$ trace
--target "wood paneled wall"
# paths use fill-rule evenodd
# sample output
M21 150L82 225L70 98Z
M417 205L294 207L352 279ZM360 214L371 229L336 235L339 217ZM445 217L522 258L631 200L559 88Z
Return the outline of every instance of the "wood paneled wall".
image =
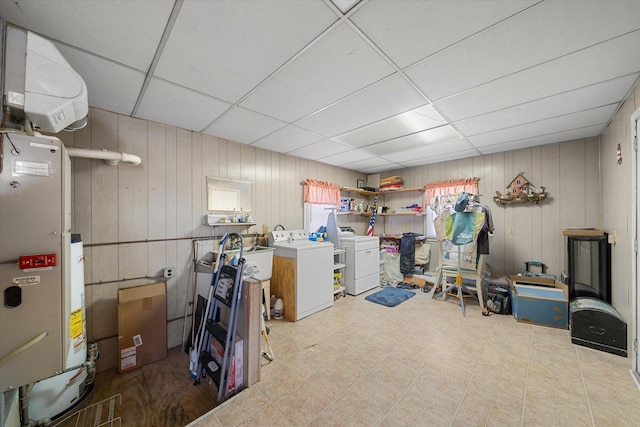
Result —
M191 271L192 239L225 233L225 228L213 230L202 225L206 214L206 176L213 176L254 182L253 217L258 226L245 231L251 233L261 230L264 223L271 229L279 223L288 229L303 228L302 180L312 178L353 186L365 175L328 165L260 149L211 136L187 131L170 126L91 108L88 127L74 133L62 133L58 135L67 146L124 152L141 156L141 166L109 166L103 161L72 157L72 231L82 235L87 261L85 266L87 325L89 339L98 341L101 354L99 370L117 366L117 292L119 288L151 283L164 267L176 267L176 276L167 281L168 346L173 347L182 342L185 301L192 299Z
M167 281L168 346L172 347L181 344L186 301L192 299L192 239L224 233L224 229L212 229L202 225L206 211L206 176L213 176L254 182L253 217L258 225L248 232L260 231L264 223L271 229L279 223L288 229L303 228L302 180L314 178L354 187L357 179L367 179L363 174L149 121L137 119L92 108L88 127L77 132L58 135L67 146L117 151L139 155L143 161L140 166L109 166L100 160L72 158L73 232L82 234L87 261L85 272L89 339L97 340L101 350L100 370L117 365L117 292L119 288L149 283L168 266L176 267L176 276ZM495 277L522 271L525 260L538 259L548 264L551 274L564 270L565 249L561 229L573 226L601 227L600 184L600 143L598 137L387 172L381 176L401 175L407 187L419 187L438 180L478 176L483 201L491 207L496 231L488 261ZM520 171L537 187L545 186L549 198L539 205L497 206L491 200L496 191L504 192L506 186ZM423 231L422 219L387 217L376 222L376 232ZM422 196L410 193L396 196L392 206L410 205ZM351 220L360 228L366 227L366 217ZM347 226L349 220L340 216Z
M570 227L601 227L599 151L599 138L591 138L458 160L394 171L384 175L401 175L405 180L405 186L414 187L441 180L471 177L479 177L480 200L490 208L495 229L488 260L493 277L514 274L524 270L526 260L541 260L547 264L549 273L558 274L565 269L566 248L561 230ZM499 206L492 201L497 190L504 194L506 187L521 172L536 187L545 186L548 198L539 204L516 204ZM422 232L421 225L413 219L385 217L385 231L393 233L408 231ZM406 230L411 225L418 230Z
M632 221L637 220L632 217L631 193L632 189L632 158L635 154L633 150L630 117L640 106L640 85L636 85L635 89L630 93L626 100L602 135L601 159L602 171L602 187L603 229L609 233L616 235L616 243L612 247L612 304L628 324L628 341L630 348L636 333L636 325L632 324L636 303L632 297L632 259L634 255L632 249ZM621 145L622 163L617 163L617 144Z

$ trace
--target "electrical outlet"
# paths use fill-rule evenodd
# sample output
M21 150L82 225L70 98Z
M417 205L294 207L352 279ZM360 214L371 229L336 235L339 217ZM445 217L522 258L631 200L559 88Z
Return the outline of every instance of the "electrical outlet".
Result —
M507 231L509 232L507 233L511 235L515 234L515 230L514 226L508 226Z
M168 279L173 278L175 275L175 267L165 267L163 273L165 278Z

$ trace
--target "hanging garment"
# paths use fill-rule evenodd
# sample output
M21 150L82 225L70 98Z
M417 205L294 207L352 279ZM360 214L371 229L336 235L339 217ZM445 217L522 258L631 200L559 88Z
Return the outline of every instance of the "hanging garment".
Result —
M447 219L451 214L449 210L443 210L434 220L434 224L436 235L438 241L445 241L447 238L447 234L446 229Z
M455 212L446 218L446 238L456 245L462 245L475 241L484 223L485 217L485 213L474 211L469 211L465 212Z
M489 254L489 243L490 241L489 236L494 232L494 227L492 219L490 210L487 206L483 205L483 211L485 214L485 220L482 228L478 236L478 254Z
M407 275L413 275L415 267L415 236L422 236L419 234L410 232L408 233L404 233L401 239L400 248L400 270L402 274Z

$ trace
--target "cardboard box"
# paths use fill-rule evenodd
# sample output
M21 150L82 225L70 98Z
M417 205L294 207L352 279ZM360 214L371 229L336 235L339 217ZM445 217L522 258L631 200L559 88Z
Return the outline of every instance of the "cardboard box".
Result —
M409 276L403 275L403 281L406 283L414 284L421 288L422 288L427 284L426 280L423 279L418 277L413 276Z
M509 280L510 285L513 315L516 320L520 322L548 326L565 329L568 329L569 302L568 301L568 286L558 281L554 281L554 287L522 284L522 282L516 282Z
M118 291L118 345L120 361L118 371L121 373L129 371L151 363L166 357L167 353L166 320L166 286L164 282L123 289Z

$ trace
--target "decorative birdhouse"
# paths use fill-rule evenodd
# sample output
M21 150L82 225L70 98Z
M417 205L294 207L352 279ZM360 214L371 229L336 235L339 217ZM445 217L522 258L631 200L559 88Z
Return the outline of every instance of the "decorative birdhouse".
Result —
M527 203L531 202L537 204L546 198L545 187L541 187L537 189L524 177L524 173L520 172L510 183L506 188L506 192L503 196L498 190L493 198L496 203L500 205L504 205L514 203Z

